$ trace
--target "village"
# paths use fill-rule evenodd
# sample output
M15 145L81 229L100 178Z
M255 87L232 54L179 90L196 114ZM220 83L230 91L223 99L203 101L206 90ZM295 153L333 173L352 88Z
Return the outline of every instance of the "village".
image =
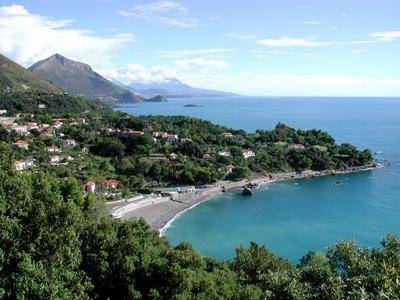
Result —
M16 171L21 172L28 170L68 167L79 169L83 168L78 164L73 165L74 161L79 158L92 156L90 152L90 146L82 142L78 142L72 137L67 134L71 128L90 127L92 121L99 125L100 117L55 117L47 118L46 122L41 118L33 113L18 113L14 115L9 115L6 109L0 109L0 125L10 135L12 147L21 153L21 159L13 160L13 165ZM130 202L138 196L137 191L127 186L126 181L117 176L104 178L99 180L98 176L90 176L81 182L85 193L93 193L110 201L123 201ZM101 137L125 138L146 136L150 138L153 145L157 149L156 145L172 145L193 143L192 139L188 137L181 137L177 134L156 130L152 126L148 126L140 130L112 128L108 123L97 128L96 134ZM175 152L159 153L151 151L148 155L140 155L140 161L155 164L190 162L190 157ZM183 193L195 193L197 187L188 185L175 187L169 187L162 183L159 188L155 187L151 190L161 197L166 197L171 200L176 200ZM205 152L200 158L205 164L214 159L229 159L234 157L229 148ZM223 167L218 167L218 172L223 174L220 180L233 173L236 167L234 163L228 163ZM242 156L245 160L256 157L255 152L246 148L242 148ZM233 139L236 137L230 132L223 132L223 137L227 139ZM204 189L204 184L197 184L198 191ZM243 139L238 139L238 145L246 145ZM39 104L38 108L45 110L45 105ZM45 145L40 150L38 144Z

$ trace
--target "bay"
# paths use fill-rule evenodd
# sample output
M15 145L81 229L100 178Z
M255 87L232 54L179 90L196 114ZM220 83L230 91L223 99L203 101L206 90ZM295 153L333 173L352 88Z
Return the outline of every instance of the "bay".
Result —
M305 129L316 128L328 131L338 143L349 142L361 148L370 148L375 154L375 159L390 161L390 166L372 171L335 177L326 177L309 180L292 181L270 184L250 198L244 198L236 191L217 196L182 215L174 221L164 235L174 244L184 241L188 241L203 254L219 258L229 258L234 256L235 247L240 243L248 247L250 240L265 245L274 253L287 258L295 262L308 251L325 251L328 245L344 239L356 238L358 244L368 246L378 246L380 239L388 233L400 234L400 99L390 98L307 98L235 97L233 98L202 98L172 99L166 103L149 103L126 105L120 105L116 109L136 115L184 115L198 117L229 127L251 131L258 129L271 129L280 121L293 127ZM344 183L339 186L333 184L339 180ZM189 104L193 104L199 107L184 107Z

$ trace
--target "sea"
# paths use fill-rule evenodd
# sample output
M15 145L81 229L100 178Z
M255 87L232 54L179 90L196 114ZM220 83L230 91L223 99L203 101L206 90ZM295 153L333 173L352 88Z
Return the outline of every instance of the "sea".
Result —
M349 142L361 149L368 148L373 151L375 159L384 164L383 168L358 173L309 179L273 183L265 186L251 197L243 197L238 190L219 195L199 205L176 218L164 234L173 245L184 241L189 242L202 254L221 259L234 258L237 245L248 247L251 241L264 245L274 254L288 259L295 263L309 251L326 251L329 246L343 240L355 239L358 245L368 247L379 247L381 239L388 234L400 234L400 98L329 98L307 97L298 98L262 97L221 97L219 98L189 98L171 99L165 103L149 103L121 105L115 109L135 115L181 115L197 117L236 129L243 129L250 132L260 129L272 129L279 122L283 122L294 128L308 129L315 128L327 131L335 138L337 143ZM343 184L337 185L337 180ZM184 107L190 105L196 107Z

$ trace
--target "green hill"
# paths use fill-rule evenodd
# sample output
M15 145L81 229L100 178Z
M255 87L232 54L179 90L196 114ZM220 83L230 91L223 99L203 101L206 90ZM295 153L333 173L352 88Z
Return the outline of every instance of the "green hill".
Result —
M5 92L27 92L32 91L47 93L51 93L58 94L63 91L49 82L41 78L32 72L19 65L6 57L0 54L0 91Z

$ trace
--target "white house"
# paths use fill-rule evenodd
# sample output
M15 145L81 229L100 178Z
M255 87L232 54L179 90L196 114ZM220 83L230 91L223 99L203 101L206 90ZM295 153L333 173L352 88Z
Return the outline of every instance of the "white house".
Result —
M233 137L233 134L229 132L225 132L224 135L226 137Z
M221 151L217 154L220 156L227 157L231 157L232 155L230 151Z
M12 163L17 171L22 171L27 169L33 166L34 164L34 160L30 158L29 159L23 160L17 160Z
M226 169L229 174L230 174L234 171L235 167L234 165L230 164L226 166Z
M85 183L84 186L84 190L88 192L94 193L96 188L96 184L94 182L90 181L89 181Z
M27 128L28 127L24 125L20 125L13 123L15 124L10 125L9 128L12 132L13 131L18 134L23 135L28 135L29 133Z
M254 152L251 150L246 149L242 151L243 157L246 159L251 157L255 157L256 156Z
M66 147L73 148L77 145L76 144L75 140L71 139L66 139L64 142L64 144Z
M50 146L46 148L47 150L47 152L53 153L60 152L60 149L56 146L52 145L54 146Z

